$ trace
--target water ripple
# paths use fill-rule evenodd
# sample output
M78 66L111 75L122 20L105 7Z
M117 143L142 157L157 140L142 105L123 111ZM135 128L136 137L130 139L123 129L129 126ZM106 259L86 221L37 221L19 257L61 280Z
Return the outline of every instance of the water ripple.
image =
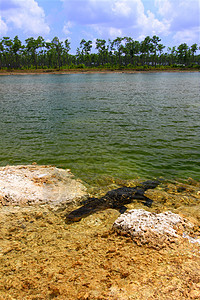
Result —
M81 74L68 75L10 76L0 76L0 133L1 137L0 160L0 165L13 164L27 164L35 161L41 164L53 164L61 167L70 168L78 176L85 180L102 174L121 178L146 177L191 177L199 179L200 169L200 103L198 85L199 77L198 73L161 73L157 74L99 74L88 76Z

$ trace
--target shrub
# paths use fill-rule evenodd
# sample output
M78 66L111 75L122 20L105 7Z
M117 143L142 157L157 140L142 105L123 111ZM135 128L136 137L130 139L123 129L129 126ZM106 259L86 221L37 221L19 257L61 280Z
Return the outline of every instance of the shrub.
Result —
M80 69L85 69L86 68L85 64L81 63L83 64L78 64L76 67Z

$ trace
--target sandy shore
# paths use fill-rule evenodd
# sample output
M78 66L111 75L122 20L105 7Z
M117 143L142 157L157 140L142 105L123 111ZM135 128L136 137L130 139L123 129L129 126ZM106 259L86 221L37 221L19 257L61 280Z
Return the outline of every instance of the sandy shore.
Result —
M10 71L0 70L0 75L37 75L46 74L58 74L62 75L67 74L101 74L120 73L134 74L141 73L146 73L173 72L177 72L181 73L186 72L199 72L199 70L188 69L184 70L180 69L168 69L164 70L160 69L152 70L109 70L99 69L93 70L85 69L81 69L61 70L46 70L38 69L36 70L14 70Z

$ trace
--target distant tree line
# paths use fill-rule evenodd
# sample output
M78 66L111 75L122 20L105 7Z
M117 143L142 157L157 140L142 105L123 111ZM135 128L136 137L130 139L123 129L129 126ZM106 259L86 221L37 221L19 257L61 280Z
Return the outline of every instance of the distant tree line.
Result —
M95 49L95 53L91 53L93 45L91 40L86 41L82 39L75 55L70 54L70 42L67 38L64 42L55 36L51 42L45 42L44 38L40 36L36 39L32 37L26 39L24 46L17 35L12 39L4 36L0 41L0 69L47 69L56 68L60 69L87 68L87 67L94 68L141 68L175 66L200 67L200 55L196 53L200 48L196 43L190 47L185 43L181 44L177 47L167 48L167 52L163 50L167 47L161 43L161 39L155 35L152 37L148 36L141 42L137 41L130 37L118 37L113 40L96 39Z

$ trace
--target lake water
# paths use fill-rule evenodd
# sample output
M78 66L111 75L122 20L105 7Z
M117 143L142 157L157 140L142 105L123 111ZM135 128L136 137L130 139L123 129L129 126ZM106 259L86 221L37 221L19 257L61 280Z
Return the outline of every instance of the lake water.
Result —
M0 165L29 164L33 162L40 164L50 164L65 168L70 168L74 174L87 182L91 181L102 176L114 177L124 179L164 177L170 179L191 177L195 179L200 179L200 122L199 73L160 73L118 74L107 74L34 75L20 76L0 76Z

